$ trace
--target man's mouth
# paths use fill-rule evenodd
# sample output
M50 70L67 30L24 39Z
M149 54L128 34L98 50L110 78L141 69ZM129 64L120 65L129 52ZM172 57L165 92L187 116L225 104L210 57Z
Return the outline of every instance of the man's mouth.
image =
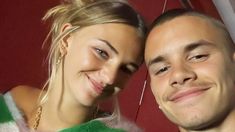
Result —
M207 90L210 88L189 88L186 90L182 90L177 92L173 94L169 97L169 100L173 102L179 102L193 98L198 96L202 94Z

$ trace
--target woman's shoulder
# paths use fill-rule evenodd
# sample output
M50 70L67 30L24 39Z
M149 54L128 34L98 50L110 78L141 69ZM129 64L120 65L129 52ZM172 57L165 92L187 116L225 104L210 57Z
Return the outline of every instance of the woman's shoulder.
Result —
M38 89L38 88L26 85L19 85L15 87L13 87L10 91L10 93L14 96L19 96L23 97L23 95L26 96L24 95L28 95L35 94L33 95L40 93L40 89Z
M40 89L30 86L26 85L25 85L20 85L15 87L10 90L10 93L14 101L18 108L22 110L25 114L30 113L31 113L34 108L35 108L35 104L37 103L38 97L41 91Z
M30 86L26 85L18 85L20 86L13 87L10 91L11 94L14 100L17 102L17 101L21 103L31 101L36 101L41 91L41 90L35 87Z

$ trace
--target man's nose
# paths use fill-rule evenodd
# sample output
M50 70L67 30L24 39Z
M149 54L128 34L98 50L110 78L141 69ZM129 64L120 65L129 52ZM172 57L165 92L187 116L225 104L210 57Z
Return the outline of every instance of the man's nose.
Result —
M172 72L170 78L170 82L171 86L183 85L184 84L188 82L192 81L196 79L196 75L192 67L188 66L184 64L178 64L178 65L173 67Z

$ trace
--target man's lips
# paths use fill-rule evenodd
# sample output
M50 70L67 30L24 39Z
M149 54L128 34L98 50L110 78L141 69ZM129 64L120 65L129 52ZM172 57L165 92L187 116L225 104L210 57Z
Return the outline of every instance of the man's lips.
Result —
M182 101L187 99L192 98L201 94L210 88L189 88L188 90L180 91L173 94L169 97L169 100L175 102L177 102Z

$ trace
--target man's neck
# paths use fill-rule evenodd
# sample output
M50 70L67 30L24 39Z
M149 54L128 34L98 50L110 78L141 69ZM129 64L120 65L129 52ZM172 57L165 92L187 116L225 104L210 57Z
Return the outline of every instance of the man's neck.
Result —
M231 132L235 131L235 109L234 107L233 111L232 111L228 114L227 115L225 119L224 118L222 122L217 124L218 125L212 125L212 127L198 130L193 130L185 129L181 127L179 127L179 132Z

